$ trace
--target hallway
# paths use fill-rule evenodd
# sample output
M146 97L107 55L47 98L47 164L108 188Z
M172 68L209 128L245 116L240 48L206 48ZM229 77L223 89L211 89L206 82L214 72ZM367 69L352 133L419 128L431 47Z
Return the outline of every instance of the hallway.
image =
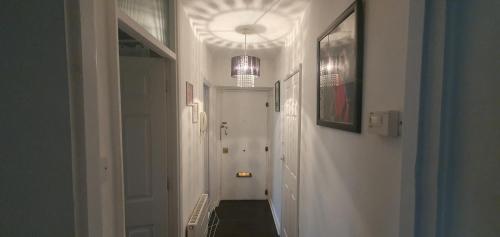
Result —
M0 237L405 237L498 237L500 232L500 81L500 0L62 0L40 1L0 0L0 49L3 53L0 62Z
M264 201L222 201L215 211L216 211L220 221L215 233L215 237L278 237L275 224L273 219L271 210L267 201L263 200Z

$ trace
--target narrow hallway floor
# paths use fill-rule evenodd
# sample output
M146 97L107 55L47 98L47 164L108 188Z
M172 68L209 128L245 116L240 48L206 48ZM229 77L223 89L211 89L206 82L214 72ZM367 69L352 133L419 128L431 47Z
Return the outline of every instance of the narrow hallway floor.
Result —
M260 201L221 201L219 206L216 211L220 219L219 225L216 232L216 237L278 237L278 236L270 207L268 201L264 200Z

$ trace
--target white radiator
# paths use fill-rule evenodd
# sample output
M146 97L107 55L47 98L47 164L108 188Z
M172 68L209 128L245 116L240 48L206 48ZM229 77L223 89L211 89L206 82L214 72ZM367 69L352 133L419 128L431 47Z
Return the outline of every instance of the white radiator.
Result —
M209 220L208 211L209 202L208 198L208 194L202 194L199 199L195 207L187 225L187 237L206 237L208 230L208 224Z

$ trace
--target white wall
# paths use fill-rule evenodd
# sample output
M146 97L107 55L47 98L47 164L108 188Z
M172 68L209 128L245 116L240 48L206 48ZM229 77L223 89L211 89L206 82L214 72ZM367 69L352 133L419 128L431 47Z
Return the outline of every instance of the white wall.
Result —
M398 236L400 201L401 163L401 138L391 139L366 133L366 115L369 111L388 110L403 110L406 60L406 50L409 0L392 0L366 1L365 10L365 46L364 69L363 134L357 134L316 125L316 47L317 39L328 27L353 1L343 0L314 0L311 4L302 21L290 36L279 60L280 79L303 63L301 167L300 188L300 236L328 237L333 236L366 236L383 237ZM273 199L273 206L280 206L280 200ZM280 191L273 189L273 194Z
M210 191L212 195L212 207L215 207L219 202L221 198L221 171L222 165L221 161L222 155L221 132L220 128L222 121L222 104L222 94L223 90L220 88L215 88L213 94L215 98L212 101L211 99L214 113L212 113L213 117L212 117L214 125L212 126L213 130L214 139L211 147L214 152L211 157L210 164L211 168L210 172L210 180L211 182L210 187Z
M220 123L219 119L220 117L220 110L217 104L221 104L220 98L221 98L219 89L217 89L215 85L211 84L210 89L210 101L209 134L210 138L209 143L210 148L209 153L209 197L211 201L211 209L215 208L218 204L220 200L220 161L219 157L221 151L219 139Z
M199 41L193 32L187 17L181 6L179 6L178 21L178 57L179 103L180 129L181 191L181 221L183 227L185 227L189 218L198 199L204 191L205 187L203 147L203 138L201 137L199 123L192 123L192 108L186 105L186 81L190 82L194 87L194 102L198 103L199 111L203 111L203 79L209 80L209 71L208 63L209 53L205 45Z
M282 157L282 133L281 112L275 112L275 90L273 89L270 93L271 95L269 100L270 106L268 113L268 126L269 130L268 134L269 154L268 152L270 174L268 186L269 195L268 197L278 231L280 230L281 207L282 171L282 163L280 158ZM281 81L284 79L280 72L280 68L276 68L276 79ZM280 59L278 56L276 64L280 66ZM282 111L282 101L280 100L280 107ZM281 85L283 85L282 81Z
M268 129L269 127L268 137L269 141L268 142L270 150L268 154L269 164L269 169L270 176L268 180L268 188L269 194L268 199L269 199L276 226L278 231L280 230L281 204L280 206L282 195L281 197L282 179L282 163L280 159L282 156L282 149L281 116L281 112L275 112L275 90L270 91L270 100L269 98L270 107L268 111ZM280 104L281 110L283 108Z
M74 73L68 70L74 67L68 61L68 46L65 13L65 0L58 1L21 3L17 1L2 1L0 19L2 23L0 51L9 56L0 58L0 106L1 110L0 125L0 236L75 236L79 223L75 223L75 200L73 184L73 160L74 151L72 145L77 143L72 135L70 80Z

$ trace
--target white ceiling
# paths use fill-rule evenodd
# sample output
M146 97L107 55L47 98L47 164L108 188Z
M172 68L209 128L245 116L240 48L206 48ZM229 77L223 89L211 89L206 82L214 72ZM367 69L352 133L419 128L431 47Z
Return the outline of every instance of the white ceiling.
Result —
M228 48L243 48L244 36L236 31L237 26L252 25L257 25L261 32L247 36L248 49L264 49L280 47L284 42L284 38L291 30L296 21L300 19L310 0L183 0L183 6L197 35L205 42L210 45Z

